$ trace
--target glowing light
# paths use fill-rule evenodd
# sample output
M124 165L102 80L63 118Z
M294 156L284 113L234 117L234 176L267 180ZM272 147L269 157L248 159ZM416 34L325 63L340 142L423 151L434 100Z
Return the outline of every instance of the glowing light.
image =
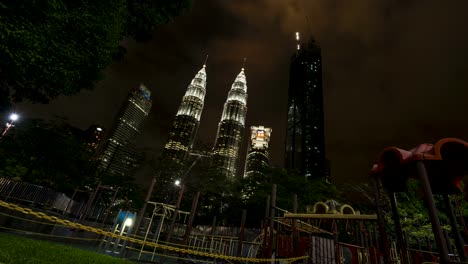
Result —
M12 113L9 118L10 118L11 121L17 121L19 119L19 115L15 113Z
M133 219L131 218L126 218L126 220L124 222L124 227L127 226L129 227L133 225Z
M300 46L301 45L297 44L297 50L300 50Z
M296 40L299 41L300 37L299 32L296 32Z
M180 180L177 180L173 183L177 186L180 186L180 182L181 184Z
M102 128L98 127L95 129L98 131L102 131Z

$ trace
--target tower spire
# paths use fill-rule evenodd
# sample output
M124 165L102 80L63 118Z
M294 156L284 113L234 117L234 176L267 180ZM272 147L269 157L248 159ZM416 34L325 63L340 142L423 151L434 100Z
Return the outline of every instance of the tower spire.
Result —
M204 67L206 67L206 65L208 58L208 53L205 58L205 60L203 66Z
M226 179L231 181L235 179L239 163L239 153L241 146L244 131L245 121L247 110L247 83L244 70L246 58L244 58L241 71L236 77L228 94L223 110L218 128L215 144L213 150L213 166L221 172L226 178Z
M169 133L169 137L162 154L161 161L161 172L158 184L164 190L158 195L165 200L170 196L170 188L176 179L183 176L181 173L183 171L185 163L194 143L200 122L200 118L204 107L204 101L206 92L207 76L205 69L208 55L206 56L203 67L198 71L188 86L180 104L171 129Z

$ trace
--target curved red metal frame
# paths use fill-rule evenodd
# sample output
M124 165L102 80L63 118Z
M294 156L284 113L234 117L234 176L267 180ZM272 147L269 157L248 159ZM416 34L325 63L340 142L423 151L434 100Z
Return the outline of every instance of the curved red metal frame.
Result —
M394 152L394 157L399 160L399 165L407 164L414 161L427 160L444 160L442 155L441 150L444 145L448 143L457 143L465 147L468 153L468 143L462 140L455 138L446 138L438 141L434 144L429 144L425 143L418 146L408 151L395 147L387 147L380 153L377 164L374 164L371 170L371 175L379 174L386 169L386 165L383 159L384 155L387 155Z

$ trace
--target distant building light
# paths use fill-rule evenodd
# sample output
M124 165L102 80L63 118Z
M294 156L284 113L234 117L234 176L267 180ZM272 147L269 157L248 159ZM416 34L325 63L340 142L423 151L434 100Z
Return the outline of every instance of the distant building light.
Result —
M98 131L102 131L102 128L98 127L95 129Z

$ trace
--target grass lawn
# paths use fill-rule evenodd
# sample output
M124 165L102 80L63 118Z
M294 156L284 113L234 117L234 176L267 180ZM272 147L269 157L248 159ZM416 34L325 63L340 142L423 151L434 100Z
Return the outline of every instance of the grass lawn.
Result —
M104 255L70 247L43 241L34 240L6 234L0 232L0 263L3 264L17 263L25 264L29 263L33 264L52 263L100 263L104 264L108 263L119 264L129 264L130 262Z

